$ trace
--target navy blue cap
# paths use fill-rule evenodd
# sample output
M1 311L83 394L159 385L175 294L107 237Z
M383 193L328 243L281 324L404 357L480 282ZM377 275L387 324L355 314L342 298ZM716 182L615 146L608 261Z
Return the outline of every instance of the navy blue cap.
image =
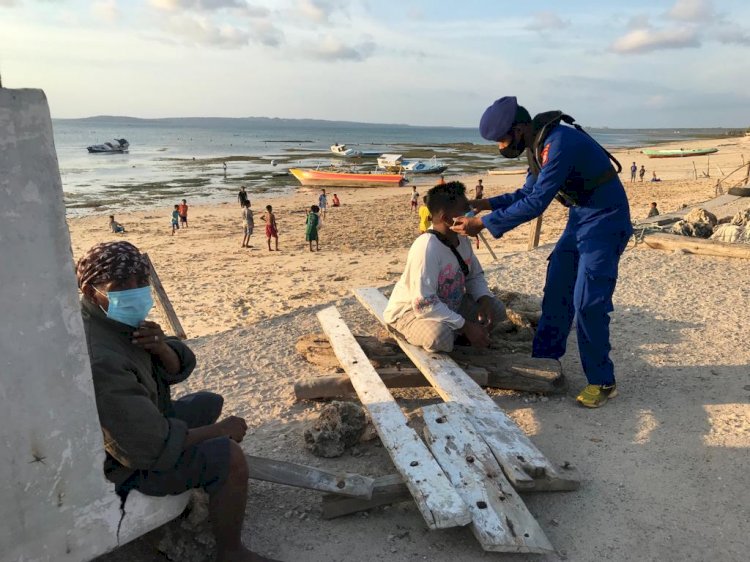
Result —
M495 101L491 106L487 108L480 120L479 129L481 135L484 139L497 142L504 136L509 133L512 127L518 106L516 96L506 96Z

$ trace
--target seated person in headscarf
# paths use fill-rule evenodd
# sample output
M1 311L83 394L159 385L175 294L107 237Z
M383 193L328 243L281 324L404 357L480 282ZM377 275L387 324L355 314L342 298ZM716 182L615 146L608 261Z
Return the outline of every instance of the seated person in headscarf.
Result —
M470 240L450 230L455 218L464 216L469 210L464 184L457 182L441 183L429 190L425 198L425 203L432 218L432 228L417 238L409 250L405 270L395 287L384 312L384 318L389 327L402 335L410 343L432 352L451 352L457 339L480 348L489 346L489 332L506 318L505 307L489 290L481 265L473 252Z
M248 427L242 418L230 416L218 422L224 398L209 392L200 392L172 401L170 397L170 385L184 381L197 365L192 351L176 338L166 337L159 324L145 320L153 305L149 280L149 263L136 247L125 241L97 244L77 264L78 285L83 294L82 311L97 405L106 453L104 472L124 501L129 491L134 489L151 496L176 495L193 488L203 488L210 496L209 511L217 542L218 561L251 561L269 560L249 551L240 541L247 497L248 466L240 444Z

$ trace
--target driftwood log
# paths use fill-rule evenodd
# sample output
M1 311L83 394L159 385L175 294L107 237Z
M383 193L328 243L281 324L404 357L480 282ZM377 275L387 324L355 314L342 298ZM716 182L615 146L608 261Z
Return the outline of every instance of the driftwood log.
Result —
M736 258L750 259L750 245L738 243L729 243L670 234L655 233L643 236L643 242L649 247L655 249L671 251L680 251L691 254Z
M473 348L457 346L450 355L463 367L469 376L482 386L541 393L559 393L567 390L559 362L549 359L532 358L524 353L512 354L498 353L498 349L478 350ZM404 388L429 386L428 382L393 340L368 336L355 336L388 388ZM297 399L331 398L355 394L347 375L341 375L307 377L296 382L294 388ZM327 339L324 334L310 334L299 338L296 350L312 363L326 369L341 369L339 364ZM520 345L526 342L515 342Z

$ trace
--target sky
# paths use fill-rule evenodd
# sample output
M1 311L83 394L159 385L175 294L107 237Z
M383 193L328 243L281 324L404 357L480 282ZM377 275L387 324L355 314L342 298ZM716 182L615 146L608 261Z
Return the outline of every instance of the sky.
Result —
M514 95L533 113L560 108L587 126L637 127L750 127L750 11L745 0L638 0L600 1L412 0L0 0L0 72L5 88L32 87L45 89L54 117L67 118L101 115L124 115L149 118L193 116L309 118L421 125L476 126L484 109L500 96Z

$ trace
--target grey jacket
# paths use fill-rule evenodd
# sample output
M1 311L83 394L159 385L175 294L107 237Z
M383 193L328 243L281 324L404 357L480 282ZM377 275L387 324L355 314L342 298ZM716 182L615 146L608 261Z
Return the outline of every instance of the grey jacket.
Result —
M137 470L167 470L173 467L183 450L188 430L186 423L173 416L169 385L184 381L195 368L196 362L193 352L176 338L167 338L166 343L177 353L181 365L180 372L174 376L167 373L160 361L146 351L131 343L134 328L108 318L99 307L84 297L82 301L82 314L91 364L96 401L107 454L104 467L106 477L119 486Z

